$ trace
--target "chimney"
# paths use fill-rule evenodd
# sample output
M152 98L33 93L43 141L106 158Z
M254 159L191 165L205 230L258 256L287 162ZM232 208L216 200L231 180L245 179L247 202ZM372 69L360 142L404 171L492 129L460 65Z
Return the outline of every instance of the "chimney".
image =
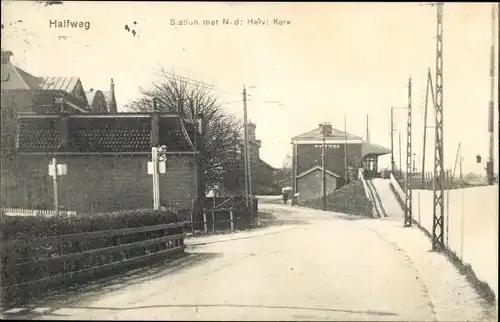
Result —
M110 87L110 91L111 99L110 106L108 106L108 111L111 113L117 113L117 107L115 93L115 85L112 77L111 79Z
M1 54L1 64L6 64L10 63L10 57L14 55L13 54L10 50L4 51L2 49Z

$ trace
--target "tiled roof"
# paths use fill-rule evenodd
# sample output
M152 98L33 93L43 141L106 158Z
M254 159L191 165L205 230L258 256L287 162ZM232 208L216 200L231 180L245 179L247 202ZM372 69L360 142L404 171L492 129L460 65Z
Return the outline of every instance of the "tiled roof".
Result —
M186 151L191 149L190 145L184 133L179 119L175 118L161 118L160 123L160 129L168 129L168 131L161 131L159 140L160 145L166 145L168 151ZM193 127L191 124L185 123L186 131L189 138L193 143L194 135Z
M69 120L69 130L68 134L69 140L67 151L72 152L142 152L149 151L151 144L150 120L146 118L138 119L116 118L106 118L102 119L90 118L74 118Z
M292 140L300 139L301 140L319 140L323 139L322 130L321 132L321 127L317 126L319 127L313 130L299 135L292 138ZM362 138L353 134L345 132L335 128L332 128L332 135L328 137L336 137L344 139L347 135L347 140L358 140L362 139Z
M20 123L19 128L18 149L23 150L28 150L34 152L57 151L60 147L60 133L57 119L46 118L48 119L33 119L25 120Z
M69 93L72 93L80 78L76 77L44 77L41 86L42 89L57 90L62 90Z
M19 148L21 152L54 152L54 148L59 152L102 152L115 153L126 152L151 152L151 119L147 117L120 117L124 114L117 114L112 117L92 116L80 117L76 115L70 115L68 121L68 145L64 148L59 146L59 120L53 116L31 118L27 117L20 118ZM160 117L159 145L167 145L167 151L174 152L193 151L182 130L179 118L171 117ZM192 124L185 124L187 131L192 138L194 134Z

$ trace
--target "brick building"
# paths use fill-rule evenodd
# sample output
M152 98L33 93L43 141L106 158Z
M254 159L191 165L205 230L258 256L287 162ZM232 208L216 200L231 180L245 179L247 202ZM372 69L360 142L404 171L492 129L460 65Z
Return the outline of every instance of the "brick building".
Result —
M18 131L16 137L16 153L12 155L7 180L10 184L2 186L2 199L4 207L39 209L54 209L54 186L53 177L49 175L49 163L55 159L57 164L65 165L67 173L57 178L59 204L61 209L85 212L90 211L112 211L123 209L152 208L152 178L147 171L147 162L151 160L151 146L167 145L167 170L165 174L160 174L160 202L162 206L178 209L192 209L198 198L200 185L195 141L199 137L196 126L171 114L147 113L92 114L81 113L76 114L26 115L18 117Z
M326 186L327 194L337 189L345 184L346 164L347 159L348 177L355 176L358 168L363 168L370 171L377 171L378 156L384 155L390 153L390 149L364 141L361 137L332 128L332 134L325 137L325 152ZM292 138L293 151L292 162L292 188L293 192L300 192L300 200L307 200L319 198L321 196L322 178L322 147L323 143L322 124L317 128Z
M247 130L249 150L252 178L252 189L254 195L267 194L276 190L275 183L273 180L273 174L275 173L276 169L260 158L261 140L257 139L256 134L256 124L249 122L247 125Z

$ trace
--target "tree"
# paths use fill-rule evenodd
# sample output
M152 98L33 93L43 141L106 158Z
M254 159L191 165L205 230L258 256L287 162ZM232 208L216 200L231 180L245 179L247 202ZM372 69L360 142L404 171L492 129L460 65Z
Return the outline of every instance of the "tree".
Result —
M219 103L210 86L166 71L162 67L157 73L159 80L153 83L150 89L141 88L142 97L130 103L127 107L141 112L153 111L153 99L157 99L156 110L163 112L178 113L188 119L195 119L199 113L203 116L204 125L202 138L204 149L201 159L204 170L205 189L209 190L218 185L222 185L230 190L238 190L243 184L244 173L239 148L242 144L241 123L232 115L225 112Z

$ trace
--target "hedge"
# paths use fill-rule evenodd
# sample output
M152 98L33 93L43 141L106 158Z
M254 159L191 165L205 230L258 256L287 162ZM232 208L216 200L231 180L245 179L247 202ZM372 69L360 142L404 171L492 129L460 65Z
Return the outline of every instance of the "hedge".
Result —
M84 214L68 217L37 217L3 216L1 242L12 241L25 241L18 243L11 243L6 250L6 244L2 245L0 280L2 287L10 286L63 274L73 271L97 266L166 249L166 245L159 244L142 248L137 248L118 253L114 253L107 255L86 256L73 264L65 263L61 265L48 265L44 263L34 265L28 263L41 259L65 254L78 253L84 250L89 250L115 246L117 237L86 238L76 241L68 241L57 243L51 243L35 247L30 246L29 241L31 239L90 232L149 226L178 222L177 214L164 210L136 210L113 213L91 214ZM1 295L4 304L16 302L21 302L45 292L47 289L33 289L27 285L20 288L10 289ZM139 233L119 237L121 244L133 243L163 236L166 231ZM167 235L175 235L183 232L183 227L167 229ZM73 284L74 281L67 281L63 284ZM21 266L13 270L16 265Z
M145 210L136 210L111 213L80 214L75 216L65 217L60 216L49 217L27 216L4 216L2 231L3 229L2 240L10 240L20 238L39 238L87 232L101 231L163 224L177 222L179 221L177 214L173 212L165 210L155 210L147 209Z

